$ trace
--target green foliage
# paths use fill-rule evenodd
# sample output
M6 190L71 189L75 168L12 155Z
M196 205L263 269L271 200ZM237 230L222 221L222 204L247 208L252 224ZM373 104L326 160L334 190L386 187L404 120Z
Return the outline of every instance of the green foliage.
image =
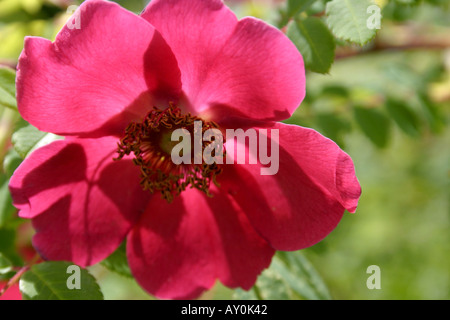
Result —
M6 228L0 228L0 252L4 259L6 259L10 262L12 266L20 266L23 264L23 260L18 253L16 249L16 232L15 228L11 227ZM8 273L0 275L0 279L7 279L11 277L14 273Z
M376 29L367 28L367 22L370 15L367 11L370 6L375 4L370 0L334 0L327 3L326 10L328 24L333 33L339 38L345 40L361 45L363 45L375 37L376 33Z
M35 0L23 0L19 1L15 0L4 0L0 2L0 22L5 23L18 22L28 22L34 20L45 20L54 18L62 9L49 1Z
M411 108L406 105L405 102L389 98L386 102L386 107L392 119L398 124L399 128L412 137L416 138L420 136L420 128L421 126L418 118L415 113L411 109Z
M389 141L390 133L390 122L388 118L381 112L375 109L370 109L362 107L354 107L354 116L356 121L360 127L362 131L376 146L382 148L386 147Z
M16 210L15 209L12 205L12 201L10 193L8 187L9 180L4 174L0 175L0 228L1 228L5 227L12 218Z
M328 289L321 278L312 265L302 253L298 252L277 252L272 261L271 267L264 271L257 281L252 291L235 290L235 298L240 299L262 299L266 300L279 299L285 300L291 299L326 300L331 299Z
M68 268L74 265L68 262L45 262L33 266L22 276L19 285L24 299L29 300L103 300L103 295L94 277L85 269L79 268L80 272L80 283L79 288L74 288L70 289L67 284L71 282L70 277L77 275Z
M319 18L313 17L309 17L305 19L297 19L288 26L287 34L297 47L302 54L306 66L309 70L320 73L327 73L331 67L334 59L334 53L335 47L334 38L325 24Z
M3 170L5 174L8 179L12 176L15 170L21 163L23 159L19 155L14 149L15 148L11 148L5 156L4 158L3 165Z
M429 96L425 93L419 93L418 96L419 103L424 111L424 118L428 123L432 132L438 134L442 132L446 126L446 122L441 110L436 104L432 102Z
M106 259L102 261L102 265L106 267L106 268L123 276L128 277L132 277L131 271L129 267L126 255L126 245L124 241L119 248Z
M0 252L0 275L3 275L8 273L13 270L12 269L13 266L11 261Z
M313 4L316 0L287 0L286 4L286 8L285 10L281 10L281 18L279 24L280 28L286 25L291 19L300 14Z
M16 151L22 158L26 158L31 152L51 142L61 138L58 136L51 133L42 132L33 126L29 124L28 126L21 128L15 132L12 136L12 142Z
M14 109L17 109L16 101L15 96L15 73L12 69L0 66L0 107L6 107Z
M345 135L351 131L352 127L350 121L338 114L330 113L317 113L315 117L317 123L318 129L322 131L324 135L336 142L339 146L344 147L344 139Z

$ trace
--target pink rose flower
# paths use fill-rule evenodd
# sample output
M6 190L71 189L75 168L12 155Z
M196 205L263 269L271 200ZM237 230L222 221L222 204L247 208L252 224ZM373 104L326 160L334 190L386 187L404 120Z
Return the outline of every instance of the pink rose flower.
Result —
M159 298L195 298L219 280L228 287L251 288L262 270L269 266L275 250L297 250L313 245L328 235L337 225L345 210L354 212L361 192L350 157L333 142L311 129L276 122L290 117L305 97L305 72L301 55L285 35L277 29L251 17L240 20L219 0L153 0L139 17L112 2L89 0L81 5L74 16L78 23L64 26L54 41L28 36L18 64L17 85L18 108L23 118L41 130L66 137L34 151L16 171L10 182L11 193L22 218L31 219L36 232L32 242L44 259L72 261L83 267L105 260L126 238L128 261L133 274L142 287ZM273 175L260 175L261 165L174 165L169 158L170 144L164 139L173 129L183 127L191 133L193 120L200 120L206 128L231 129L279 129L279 172Z

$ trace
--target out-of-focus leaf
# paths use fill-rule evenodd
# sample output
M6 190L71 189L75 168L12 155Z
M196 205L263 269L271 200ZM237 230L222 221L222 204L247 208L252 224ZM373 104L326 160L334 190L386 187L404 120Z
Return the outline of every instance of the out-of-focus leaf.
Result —
M326 25L319 18L313 17L309 17L305 19L297 19L290 24L287 31L287 35L294 43L302 54L306 67L312 71L320 73L327 73L329 70L334 60L335 45L334 38Z
M290 16L293 17L298 14L306 10L315 0L288 0L287 3L287 11Z
M339 38L361 45L365 44L373 38L376 34L376 29L368 27L368 21L372 14L367 12L368 8L374 4L374 2L370 0L334 0L327 3L326 8L326 12L328 24L333 33Z
M106 267L108 269L121 275L128 277L133 277L131 273L131 271L129 267L126 255L126 248L125 241L119 248L106 259L102 261L102 265Z
M10 261L11 261L13 265L18 266L22 265L23 261L16 251L15 245L16 231L11 228L0 228L0 251L3 255L5 257Z
M4 159L3 165L3 169L5 173L7 178L10 178L13 174L16 169L21 163L23 159L17 153L14 148L11 148L6 155Z
M11 219L16 211L16 208L12 204L12 199L8 188L9 180L15 170L20 164L22 161L22 159L16 152L12 147L5 156L3 163L3 171L5 172L0 174L0 228L6 227L8 223Z
M13 266L11 261L0 252L0 274L2 275L10 272L11 271Z
M9 180L6 175L2 174L0 174L0 228L2 228L6 226L8 222L13 216L13 215L16 210L13 206L11 197L8 186Z
M396 2L403 5L417 5L423 0L395 0L395 2Z
M26 158L31 152L38 148L46 145L56 140L62 138L54 134L43 132L31 125L22 128L15 132L12 136L12 142L16 151L22 158Z
M54 17L59 13L65 9L58 6L49 1L31 0L14 1L10 0L0 1L0 22L4 23L19 22L29 22L35 20L43 20L50 19Z
M281 10L281 17L279 22L278 25L280 28L285 26L294 17L307 9L316 1L314 0L288 0L286 4L286 9Z
M389 140L390 134L390 123L388 118L384 114L377 110L373 109L369 109L361 107L354 107L354 116L356 121L365 135L378 147L382 148L387 146Z
M339 85L326 85L328 86L324 86L321 91L321 95L326 95L340 97L344 98L348 98L350 97L350 93L348 89L346 87Z
M395 82L416 91L423 90L426 86L425 82L421 75L416 72L408 65L404 63L394 62L396 63L389 63L384 66L383 72L386 76Z
M133 12L138 14L138 13L142 12L145 7L148 3L150 1L146 0L112 0L115 2L119 4L123 7Z
M344 147L344 143L342 139L344 134L351 131L351 124L347 121L340 117L334 114L330 113L321 113L316 115L316 119L319 129L323 134L337 143L340 147Z
M427 94L423 93L419 93L418 96L419 102L423 109L426 120L429 124L430 128L433 133L441 133L445 126L445 120L437 107L430 99Z
M87 270L67 262L45 262L37 265L33 265L21 278L19 285L21 291L24 299L29 300L103 300L103 295L95 279ZM69 267L74 266L76 270L79 270L79 289L75 287L71 289L67 285L71 281L70 277L76 277L78 271L72 271Z
M9 68L3 67L0 66L0 106L7 107L12 109L17 110L17 107L15 95L15 71Z
M406 106L404 102L390 98L386 100L386 107L392 119L396 122L400 129L404 131L407 134L413 137L417 137L420 136L420 123L418 118L414 112L407 106Z
M246 292L242 290L236 290L235 294L235 298L242 299L275 299L279 300L286 299L326 300L331 298L329 291L321 278L310 263L302 253L298 252L277 252L272 261L270 268L264 271L258 279L252 291Z

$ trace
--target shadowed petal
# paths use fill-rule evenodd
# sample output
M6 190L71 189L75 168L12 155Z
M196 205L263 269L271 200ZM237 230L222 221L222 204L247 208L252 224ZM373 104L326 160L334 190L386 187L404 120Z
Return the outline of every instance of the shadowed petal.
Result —
M10 181L10 188L14 204L19 210L19 215L24 218L31 218L36 232L33 241L34 246L46 259L72 261L83 266L93 264L105 258L117 248L142 212L150 196L141 189L139 171L130 160L113 161L117 139L109 137L98 139L74 139L54 142L33 152L17 169Z
M274 250L256 233L243 212L223 194L214 190L214 198L209 198L203 193L195 189L188 189L171 204L156 197L152 198L146 213L142 216L141 220L130 233L127 243L127 253L132 273L144 289L160 298L171 299L188 299L197 297L205 290L211 288L216 279L220 279L226 286L250 289L256 280L256 276L265 268L269 266Z

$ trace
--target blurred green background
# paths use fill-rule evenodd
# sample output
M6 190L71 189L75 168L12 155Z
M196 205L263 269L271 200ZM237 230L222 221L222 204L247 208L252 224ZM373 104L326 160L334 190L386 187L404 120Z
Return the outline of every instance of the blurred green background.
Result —
M295 114L285 122L314 128L335 141L353 158L363 192L356 214L346 213L341 223L326 239L303 252L323 279L333 299L450 299L450 209L450 129L448 125L450 113L450 12L448 1L385 0L375 2L382 8L383 19L376 38L362 48L337 39L336 56L329 73L323 74L307 71L307 97ZM65 0L0 0L0 65L15 68L26 35L40 36L52 39L68 18L67 7L80 2ZM133 280L111 272L101 265L89 268L98 281L106 299L150 299ZM277 26L287 5L285 1L265 0L225 1L239 16L253 15ZM11 137L18 114L0 105L0 158L2 162L11 147ZM243 298L242 292L227 289L219 284L201 298L208 299ZM371 265L378 265L381 270L381 289L368 290L366 268ZM138 14L148 1L140 0L115 1ZM318 0L313 5L309 14L321 17L326 1ZM32 230L18 235L15 241L21 243L30 237ZM25 223L21 221L1 227L5 230ZM282 295L278 298L293 298Z

